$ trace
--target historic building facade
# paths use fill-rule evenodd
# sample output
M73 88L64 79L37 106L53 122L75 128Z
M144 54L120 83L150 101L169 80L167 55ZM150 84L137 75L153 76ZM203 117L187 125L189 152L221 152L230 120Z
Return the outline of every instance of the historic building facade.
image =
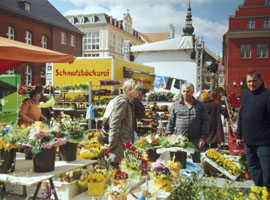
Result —
M223 42L223 62L225 69L225 85L227 94L235 93L240 96L247 89L245 81L245 75L248 71L257 70L262 72L265 83L268 88L270 87L270 56L269 52L270 40L270 0L245 0L243 4L238 6L234 15L229 18L229 31L224 35Z
M124 15L123 20L118 20L104 13L102 14L75 15L65 16L69 21L81 31L85 34L83 37L83 57L102 57L113 56L120 59L127 59L125 53L130 52L130 47L133 46L143 44L144 42L141 38L138 31L134 30L132 24L132 19L128 10Z
M38 0L0 0L0 36L3 37L33 45L77 56L82 56L82 37L83 33L67 21L65 17L60 14L48 1ZM46 63L25 63L23 67L15 68L6 73L13 73L21 75L21 84L27 84L31 85L40 84L45 84L45 77Z

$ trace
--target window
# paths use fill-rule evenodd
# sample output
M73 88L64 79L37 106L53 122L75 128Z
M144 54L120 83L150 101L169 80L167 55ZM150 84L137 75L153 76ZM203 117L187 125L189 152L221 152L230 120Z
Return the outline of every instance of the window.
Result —
M31 65L27 65L25 71L24 76L25 74L25 82L24 80L25 84L26 85L32 85L32 70L30 66Z
M224 71L223 70L219 70L218 73L220 75L224 75Z
M269 17L267 18L263 18L262 21L262 28L266 28L264 29L270 28L270 18Z
M76 46L76 37L73 35L71 35L70 40L70 44L73 48L74 47Z
M47 50L48 46L47 43L48 45L48 40L46 36L44 35L42 35L41 42L42 48L46 48Z
M245 44L241 45L241 47L240 52L241 50L240 54L240 58L242 59L246 59L251 58L251 45L249 44Z
M86 33L85 37L84 35L83 38L83 46L84 50L95 50L99 49L99 32L89 32L91 33Z
M257 44L257 58L267 58L268 54L268 45L266 44Z
M6 34L8 39L10 39L14 40L15 38L15 32L13 27L9 26L8 27L7 34Z
M119 37L118 36L118 41L117 52L121 54L123 54L123 38Z
M115 51L115 35L114 34L110 34L110 46L109 50L114 51Z
M28 11L29 13L30 9L30 3L26 2L25 1L24 6L25 11Z
M99 57L99 54L97 53L95 54L84 54L84 57Z
M270 0L263 0L263 5L270 5Z
M247 19L247 29L255 29L255 19L253 18L249 18L251 19Z
M219 77L221 78L219 78L219 83L224 83L224 78Z
M60 34L61 44L65 45L66 43L66 33L62 32Z
M26 42L28 44L32 44L32 34L28 31L26 31L25 43Z

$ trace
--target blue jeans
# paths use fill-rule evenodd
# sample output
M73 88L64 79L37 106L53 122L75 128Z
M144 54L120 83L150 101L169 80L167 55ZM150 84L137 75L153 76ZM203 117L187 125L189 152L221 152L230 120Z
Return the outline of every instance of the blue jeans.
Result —
M260 146L250 145L246 145L245 147L245 151L248 163L248 167L249 169L255 185L258 186L266 186L269 190L270 188L270 146Z
M194 163L200 163L200 150L198 146L198 141L199 143L200 138L188 138L191 143L192 143L198 148L198 152L196 152L193 154L191 154L192 159Z

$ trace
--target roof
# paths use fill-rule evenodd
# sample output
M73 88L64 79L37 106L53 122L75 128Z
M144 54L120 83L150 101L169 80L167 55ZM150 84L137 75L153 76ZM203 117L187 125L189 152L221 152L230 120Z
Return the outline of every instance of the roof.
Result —
M166 32L164 33L139 33L143 40L144 40L148 43L156 42L158 41L167 40L169 38L170 34L170 32Z
M0 8L2 8L11 12L13 12L27 17L38 20L42 22L56 26L79 34L83 35L83 33L69 22L54 6L52 6L48 0L29 0L25 1L19 0L0 0ZM25 11L25 10L21 8L20 3L23 3L21 2L26 2L30 3L31 9L30 7L30 11Z
M132 46L131 48L131 52L147 52L166 51L170 51L181 50L179 51L185 50L192 49L194 48L193 41L193 36L181 36L183 37L179 37L172 39L156 42L144 44L142 45ZM216 60L218 60L217 56L206 47L204 45L204 50L206 53L208 55Z
M184 37L179 37L172 39L156 42L144 44L142 45L132 46L131 49L132 52L137 52L156 51L162 51L175 50L192 49L193 47L193 40L192 36L186 36Z

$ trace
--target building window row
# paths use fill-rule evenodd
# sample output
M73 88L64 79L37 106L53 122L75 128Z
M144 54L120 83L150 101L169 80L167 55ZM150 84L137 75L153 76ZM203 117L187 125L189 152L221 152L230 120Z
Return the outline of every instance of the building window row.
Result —
M87 32L85 36L83 36L83 49L86 50L98 50L100 48L100 44L98 43L100 43L99 32L89 32L88 34Z
M270 5L270 0L263 0L263 5Z
M60 32L60 42L62 45L66 45L67 43L67 34L64 32ZM70 35L70 46L75 47L76 47L76 39L75 35Z
M259 58L268 58L268 44L257 44L256 51L256 57ZM243 59L250 59L251 57L251 45L249 44L242 44L240 48L240 58Z
M265 29L269 29L270 27L270 17L265 17L263 18L262 19L262 28ZM255 18L248 18L247 21L247 29L255 29Z
M81 17L70 17L69 20L71 24L92 24L98 21L100 21L98 17L99 16L83 16Z

